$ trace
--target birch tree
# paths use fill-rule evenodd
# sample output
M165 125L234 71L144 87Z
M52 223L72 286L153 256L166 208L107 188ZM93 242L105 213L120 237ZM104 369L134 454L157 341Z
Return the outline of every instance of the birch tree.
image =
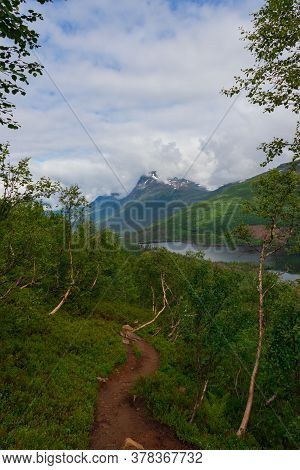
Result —
M277 170L271 170L256 181L254 189L255 193L253 200L245 202L245 210L263 219L266 223L260 229L260 234L256 233L248 226L240 226L235 229L235 235L243 242L253 246L259 252L259 260L257 274L257 283L258 299L257 318L258 322L256 355L251 375L246 406L237 434L240 438L246 433L248 424L250 419L258 373L263 349L266 325L265 310L264 306L266 297L275 285L265 285L264 275L267 259L275 253L288 247L292 242L296 243L300 225L300 203L298 194L299 186L299 175L293 170L283 173Z

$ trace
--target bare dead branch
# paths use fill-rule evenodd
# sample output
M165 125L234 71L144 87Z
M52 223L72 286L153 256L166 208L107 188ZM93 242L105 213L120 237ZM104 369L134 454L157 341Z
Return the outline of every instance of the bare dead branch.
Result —
M153 336L157 336L162 330L162 326L161 326L157 328L153 335Z
M8 296L12 291L15 288L19 285L22 279L22 277L18 279L6 292L6 293L1 296L0 300L2 300Z
M272 285L265 289L265 291L263 293L263 299L269 292L269 291L273 289L277 283L277 279L276 282L275 281Z
M167 297L167 290L171 290L168 287L165 282L165 276L162 272L161 277L161 285L163 297L163 304L160 310L157 313L157 309L156 302L155 303L154 317L149 321L138 327L132 330L132 332L134 332L138 331L155 322L161 314L169 305L169 303Z
M72 286L70 286L63 296L61 300L57 306L48 314L50 315L54 315L63 305L69 296L71 292L72 288Z
M265 403L267 407L268 406L277 398L277 394L273 394Z
M181 322L181 319L179 319L171 328L171 330L169 334L168 335L169 338L171 338L175 333L177 329Z

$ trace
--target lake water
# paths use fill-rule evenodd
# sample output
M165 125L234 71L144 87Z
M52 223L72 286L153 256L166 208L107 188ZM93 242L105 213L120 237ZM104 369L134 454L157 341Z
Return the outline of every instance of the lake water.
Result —
M189 251L196 252L200 250L204 253L204 258L216 262L243 262L257 264L258 262L258 253L254 250L244 246L239 246L234 249L224 246L220 246L202 247L191 243L179 242L161 242L151 244L152 247L163 247L171 251L182 254L185 254ZM279 273L282 279L292 281L300 279L300 254L288 255L285 253L276 253L278 254L268 257L267 264L268 268L275 272Z

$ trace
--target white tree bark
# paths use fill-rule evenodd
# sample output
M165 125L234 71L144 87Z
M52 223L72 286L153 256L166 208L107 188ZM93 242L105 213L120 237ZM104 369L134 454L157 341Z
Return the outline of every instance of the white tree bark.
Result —
M259 307L258 308L258 339L256 355L254 366L251 376L248 394L248 398L246 406L242 420L239 428L237 432L237 437L242 437L246 432L252 409L257 375L259 367L262 349L263 340L264 334L264 308L263 303L264 299L263 284L263 273L265 258L266 258L265 251L265 244L263 244L261 252L259 265L258 276Z

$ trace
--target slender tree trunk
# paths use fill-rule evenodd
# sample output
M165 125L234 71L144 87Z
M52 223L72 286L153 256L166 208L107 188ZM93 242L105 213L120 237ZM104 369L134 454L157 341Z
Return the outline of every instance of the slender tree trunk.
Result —
M197 396L193 410L192 415L189 421L189 423L193 423L196 413L201 407L201 406L203 402L204 398L208 383L208 380L206 380L203 387L201 396L200 398L200 393L198 392Z
M92 289L95 287L98 280L99 275L100 273L100 269L98 264L97 266L97 271L96 276L91 286L91 290Z
M253 403L256 380L258 372L260 361L261 356L264 333L264 317L263 302L264 298L263 287L263 271L265 259L265 244L263 244L260 257L258 276L259 307L258 308L258 341L255 362L250 381L247 404L245 410L240 426L237 432L237 437L242 437L246 432L251 413Z

